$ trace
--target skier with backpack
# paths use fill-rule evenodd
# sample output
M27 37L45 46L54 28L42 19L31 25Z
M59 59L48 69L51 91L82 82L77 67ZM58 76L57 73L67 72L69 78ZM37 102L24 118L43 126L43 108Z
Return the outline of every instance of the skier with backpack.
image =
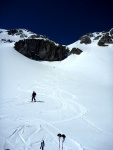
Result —
M42 150L44 150L45 143L44 140L42 140L40 148Z
M33 102L33 99L35 103L36 101L35 96L36 98L36 93L37 92L33 91L32 96L32 101L30 102Z

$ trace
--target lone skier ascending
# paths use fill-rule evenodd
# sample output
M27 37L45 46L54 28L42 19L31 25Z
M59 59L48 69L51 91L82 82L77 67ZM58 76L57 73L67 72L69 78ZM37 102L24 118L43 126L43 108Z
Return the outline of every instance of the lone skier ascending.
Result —
M37 92L33 91L32 96L32 103L34 99L34 102L36 102L35 96L36 98L36 93Z

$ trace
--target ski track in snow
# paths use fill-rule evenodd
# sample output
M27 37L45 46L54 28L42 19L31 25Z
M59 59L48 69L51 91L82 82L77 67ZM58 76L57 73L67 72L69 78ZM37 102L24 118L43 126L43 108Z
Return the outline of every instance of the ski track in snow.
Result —
M42 138L44 138L46 142L51 143L51 139L56 145L51 146L51 149L54 149L54 147L58 147L58 141L56 137L57 134L62 132L58 130L55 126L52 125L52 123L65 122L69 121L73 119L80 118L82 119L88 124L92 127L106 134L108 134L112 136L113 135L99 128L91 122L89 120L85 119L85 115L88 113L84 106L83 106L77 102L77 96L64 90L60 88L59 83L59 79L61 75L57 76L53 75L51 75L52 80L48 81L47 79L42 79L44 80L40 83L36 81L34 83L32 86L27 87L27 91L25 87L19 86L18 89L19 91L24 92L31 93L33 88L38 91L38 96L40 95L46 97L47 94L51 99L53 99L54 104L58 104L58 108L47 110L49 111L42 111L41 114L48 116L49 116L50 120L50 122L44 121L44 119L37 119L34 124L38 124L35 126L36 130L34 130L31 134L30 132L31 128L35 128L34 127L31 123L26 121L21 118L15 118L15 120L19 120L25 123L30 125L18 128L20 129L16 129L14 133L9 137L7 139L5 143L5 149L11 146L11 150L20 150L20 146L22 144L23 148L21 146L21 150L32 150L38 149L36 148L40 146L41 139L37 139L39 140L35 142L31 140L33 136L40 134L42 130L43 134ZM71 144L72 142L73 147L75 147L80 150L84 150L84 149L80 144L79 142L73 140L68 137L66 137ZM72 150L71 146L68 142L67 146L64 142L64 150ZM23 102L22 104L21 100L17 105L32 105L28 102ZM2 104L4 107L8 105L10 105L8 104L15 101L13 100L10 101ZM27 96L23 97L18 96L19 99L26 99L26 97ZM25 136L24 134L29 134L29 136ZM49 76L50 78L50 74L53 74L50 71ZM1 119L5 118L6 117L1 117ZM15 103L11 104L15 106ZM50 137L45 137L48 135ZM20 145L19 146L19 141L20 143ZM47 85L49 84L50 86ZM66 95L65 97L63 96Z
M44 139L47 144L48 142L51 146L50 145L50 150L57 149L59 144L58 138L56 138L56 135L60 132L61 134L61 131L60 131L52 125L44 121L40 120L37 120L43 125L38 125L38 124L34 126L24 126L17 129L15 131L11 136L7 138L4 148L7 149L7 148L11 148L11 150L20 150L20 145L22 147L23 144L23 148L21 148L21 149L30 150L28 149L34 150L38 150L36 149L40 147L41 140ZM72 150L71 146L73 146L75 149L84 150L80 144L72 139L68 137L66 137L66 142L64 142L64 150ZM34 142L33 138L36 139L36 136L37 138L37 142L36 140ZM42 139L39 139L40 135L42 136ZM46 150L46 146L45 145L45 150Z
M29 124L29 126L20 127L19 129L16 129L14 133L9 137L7 139L5 143L5 149L9 147L11 147L11 150L20 150L20 146L19 147L18 138L19 138L21 145L23 142L23 148L21 148L23 150L33 150L31 149L35 150L35 146L37 150L37 146L39 147L40 142L41 139L38 140L38 143L37 141L33 142L33 140L31 143L31 138L36 134L37 134L37 138L40 131L43 130L43 137L46 132L47 132L50 137L46 139L46 138L44 139L48 142L52 141L51 140L55 142L57 146L54 147L56 147L58 146L58 142L56 136L60 131L52 125L52 123L65 122L69 121L73 119L80 118L82 119L88 124L95 129L111 136L113 136L113 135L109 133L98 127L91 122L87 119L85 118L85 114L86 116L88 112L87 112L86 108L77 102L77 96L62 89L61 88L59 84L59 80L61 75L56 75L58 74L53 75L52 72L49 72L48 76L47 74L47 77L51 75L52 80L50 81L46 79L42 79L44 80L40 83L36 81L35 81L33 85L26 88L21 86L21 85L18 86L18 90L22 92L31 93L33 88L37 91L38 91L38 96L41 96L39 95L46 97L47 94L52 100L53 100L54 104L58 104L58 108L51 109L47 111L42 111L41 114L48 116L49 116L50 120L50 122L44 121L44 119L37 119L34 124L38 124L35 131L31 133L30 134L29 136L24 137L24 133L25 133L27 128L29 134L30 131L30 129L34 127L31 123L26 121L21 118L16 118L13 120L19 120L22 122ZM68 137L67 137L69 141L70 141L74 144L77 149L82 150L84 149L78 142L73 140ZM11 103L12 106L15 105L15 104L14 100L10 100L10 101L3 103L1 108L6 107ZM16 105L18 105L18 107L22 105L31 105L31 103L27 102L16 101ZM11 98L14 99L16 98L25 100L27 98L26 96L22 97L18 95L18 96ZM71 145L64 145L64 150L71 150ZM9 116L0 116L0 119L5 119L11 117ZM56 134L55 133L55 136L51 130L47 128L52 128ZM60 118L58 117L59 115L60 117ZM63 96L66 95L65 97ZM40 125L39 123L40 121ZM27 141L26 139L27 137Z
M100 128L93 123L89 120L84 117L81 118L90 126L96 130L108 135L111 135L109 136L113 137L113 134L110 133Z
M49 111L42 111L41 114L48 116L51 118L50 122L45 121L41 119L37 119L35 123L39 122L41 123L37 125L42 127L39 130L39 126L38 129L36 131L27 137L24 138L23 134L25 133L26 127L25 126L19 129L16 129L16 130L11 136L7 138L5 145L5 148L11 147L11 149L18 150L19 149L18 140L15 141L14 139L18 139L19 138L23 144L23 149L28 150L26 149L31 149L35 150L34 145L39 145L39 143L35 142L36 143L31 143L30 140L33 135L38 134L42 129L46 131L53 140L58 146L58 141L56 141L57 137L56 139L57 134L62 131L60 131L52 125L52 123L65 122L69 121L76 118L81 117L86 114L86 109L81 105L73 100L74 99L78 100L77 99L76 95L74 95L60 88L59 84L59 80L58 80L62 75L57 76L53 75L51 75L52 80L51 81L51 82L45 79L40 83L36 81L35 81L33 85L26 88L21 86L22 85L18 86L18 90L22 92L31 93L33 88L37 91L38 91L38 96L40 95L46 97L47 94L53 101L54 105L57 104L58 104L58 108L47 110ZM76 141L73 140L68 137L69 141L70 141L75 145L76 149L83 150L82 146ZM26 128L30 128L29 129L34 126L31 123L27 122L21 118L20 119L21 115L18 119L17 117L13 120L19 120L30 125ZM31 103L27 102L22 102L17 100L16 103L17 107L18 106L25 105L31 105ZM10 102L12 107L15 103L12 99L11 101L2 104L3 106L1 107L6 107L7 109L7 104L8 106ZM54 132L56 132L55 136L46 126L48 126L54 129ZM69 146L65 146L64 144L64 149L67 150L72 150L71 145ZM22 99L24 100L26 99L25 95L24 97L18 96L18 99ZM49 72L49 77L50 79L50 74L53 72ZM66 97L63 97L63 95L66 95ZM27 142L25 138L29 138L27 140ZM49 84L50 86L47 85ZM59 117L60 115L60 119Z
M50 98L54 100L55 103L59 103L60 107L56 109L57 108L46 111L44 111L41 113L48 115L46 116L51 116L52 113L52 117L57 119L55 119L59 121L53 121L55 120L53 119L52 123L53 122L62 122L69 121L75 118L81 117L86 114L87 110L81 105L77 102L74 100L77 100L77 96L70 93L60 88L59 84L59 80L61 76L64 76L64 74L61 74L57 76L56 73L54 76L51 71L47 75L47 79L42 79L44 80L40 83L35 82L35 85L33 86L28 87L28 91L26 92L32 92L32 90L29 90L34 88L38 91L42 90L42 93L38 92L38 95L42 95L46 97L46 95L49 95ZM59 116L62 118L60 120L56 117ZM51 78L51 82L50 80L47 80L49 76L50 79ZM62 96L67 95L64 97L68 97L69 98L65 98ZM50 76L51 74L51 77ZM51 86L48 86L49 85Z
M34 81L30 83L29 79L25 78L25 83L23 86L23 80L18 81L17 85L17 89L15 89L16 93L15 96L11 97L11 93L9 91L9 96L3 97L1 102L0 111L2 115L0 115L0 119L2 123L4 123L4 127L8 127L5 123L9 123L9 128L5 130L7 135L13 130L14 132L9 136L7 138L5 142L4 149L17 150L36 150L40 148L40 144L42 139L44 139L47 146L45 146L45 150L55 150L59 149L58 144L59 146L57 135L58 133L62 133L62 131L55 127L55 123L60 123L64 122L64 123L68 122L72 120L77 120L78 118L84 122L88 126L99 133L102 133L111 137L113 137L113 134L99 127L94 123L88 119L88 110L84 106L80 104L79 100L76 94L70 91L69 88L63 87L64 83L69 80L70 82L75 81L74 86L76 89L80 88L78 79L73 76L69 72L68 77L64 74L67 73L68 69L66 71L61 69L55 71L55 66L53 71L53 66L47 70L45 69L45 75L39 73L38 80L34 75ZM3 62L4 79L7 79L8 76L10 76L10 72L8 65L13 65L15 68L14 63L16 59L14 49L12 49L13 44L6 43L6 47L8 46L9 50L5 52L1 50L1 55L4 59L2 60ZM79 66L81 70L85 67L86 71L88 67L95 67L95 63L92 63L93 59L92 55L97 55L95 58L98 56L95 52L93 47L85 47L78 44L78 47L85 49L89 49L88 51L84 51L84 54L79 57L80 61L75 61L79 63L84 60L84 55L86 55L88 60L92 59L92 61L86 62ZM64 150L84 150L83 146L78 142L74 140L66 135L66 139L64 143ZM30 103L30 97L33 90L37 91L37 99L39 103ZM64 68L67 67L76 67L76 63L72 64L75 66L65 66L65 63L61 63L64 64ZM33 114L30 110L31 107L35 109ZM46 111L42 108L46 106L46 103L48 103ZM26 112L29 110L28 119L26 114ZM0 48L5 50L4 44ZM12 109L11 113L7 110L10 108ZM21 57L16 57L20 61ZM63 84L59 83L63 80ZM98 51L101 50L96 47ZM5 63L10 61L12 63ZM16 108L18 109L16 114ZM19 66L17 60L17 65ZM4 74L8 72L9 74ZM37 108L39 110L36 112ZM7 58L9 59L6 62ZM65 84L68 85L68 82ZM21 113L19 110L22 110ZM83 55L83 59L81 59L82 57ZM97 70L93 69L97 72ZM21 73L20 76L21 79ZM5 71L6 68L6 72ZM88 137L87 138L88 141Z

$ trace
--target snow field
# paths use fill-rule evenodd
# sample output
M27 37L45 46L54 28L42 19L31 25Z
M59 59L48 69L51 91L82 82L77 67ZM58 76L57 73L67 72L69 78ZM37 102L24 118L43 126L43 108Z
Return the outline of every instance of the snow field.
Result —
M84 51L80 56L72 55L63 61L59 62L40 62L31 60L23 56L13 49L13 43L4 43L0 40L0 66L1 70L0 77L1 81L0 114L0 149L21 150L31 150L40 149L40 144L43 138L45 141L45 150L59 150L59 143L57 135L59 133L67 135L64 144L64 150L112 150L113 148L113 129L112 125L113 121L113 82L112 75L113 77L112 60L113 48L112 44L107 47L98 47L95 41L90 45L79 44L79 41L69 46L70 48L73 46L80 48ZM31 97L32 91L36 91L37 95L37 103L31 103Z

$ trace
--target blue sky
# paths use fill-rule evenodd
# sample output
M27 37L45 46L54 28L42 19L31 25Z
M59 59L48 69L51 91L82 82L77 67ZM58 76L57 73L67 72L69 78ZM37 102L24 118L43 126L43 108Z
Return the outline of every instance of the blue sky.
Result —
M85 34L90 32L101 31L109 31L113 26L113 19L112 6L111 1L107 0L94 0L96 1L88 0L84 0L79 1L73 0L39 0L25 1L27 0L20 1L17 0L13 1L14 0L7 1L5 0L1 2L0 15L0 28L4 29L19 28L24 28L36 33L48 36L51 39L61 44L63 44L67 45L72 43L79 39L81 36Z

